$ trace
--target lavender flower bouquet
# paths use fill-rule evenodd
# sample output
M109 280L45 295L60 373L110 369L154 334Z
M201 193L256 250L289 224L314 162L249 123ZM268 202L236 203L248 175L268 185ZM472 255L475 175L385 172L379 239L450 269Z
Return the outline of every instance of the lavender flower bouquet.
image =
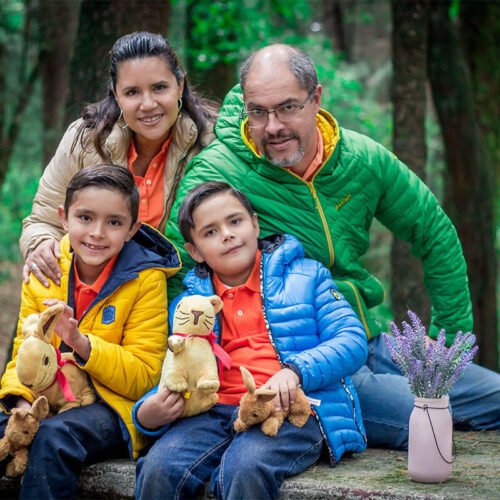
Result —
M458 332L451 347L445 347L445 330L440 331L436 342L431 342L426 346L425 338L426 330L419 317L412 311L408 311L410 323L402 322L402 331L392 322L392 328L393 336L384 335L385 341L393 359L408 379L412 391L417 397L432 398L440 398L446 394L472 361L479 347L474 346L476 339L472 333L466 333Z

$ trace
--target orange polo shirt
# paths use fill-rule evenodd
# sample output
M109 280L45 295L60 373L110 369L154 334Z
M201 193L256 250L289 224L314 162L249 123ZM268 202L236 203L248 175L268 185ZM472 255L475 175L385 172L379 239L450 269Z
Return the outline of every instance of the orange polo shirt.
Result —
M74 278L75 282L74 291L74 305L75 319L79 320L98 294L109 277L117 259L118 255L116 255L106 265L94 283L90 285L86 284L80 280L77 269L75 259L74 266Z
M254 376L257 388L266 383L269 378L281 369L280 363L266 327L262 309L262 299L260 291L260 270L261 254L258 250L255 263L246 283L235 287L226 287L214 273L213 282L216 293L222 298L224 305L222 312L221 345L231 358L233 364L229 370L224 370L218 395L220 403L238 405L241 398L247 391L243 383L240 366L245 366Z
M164 181L165 161L172 138L171 133L164 143L159 153L151 161L144 176L135 175L133 169L133 165L138 156L135 146L134 141L131 141L128 152L128 168L133 175L140 194L139 214L138 219L154 227L158 226L163 216L165 206L164 195Z

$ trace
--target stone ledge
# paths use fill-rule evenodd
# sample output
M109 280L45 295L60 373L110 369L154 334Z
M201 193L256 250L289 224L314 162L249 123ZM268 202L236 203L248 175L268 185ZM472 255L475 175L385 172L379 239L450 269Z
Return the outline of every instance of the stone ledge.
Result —
M322 500L331 499L416 499L436 500L447 499L488 499L497 498L500 487L500 480L498 472L500 468L500 432L484 432L462 433L456 432L455 437L457 455L451 478L447 482L438 485L415 483L410 480L407 474L407 453L376 449L369 449L364 453L345 459L332 469L327 464L322 463L299 475L284 481L281 492L281 499L291 500L304 499ZM86 468L81 477L79 498L83 499L112 498L129 499L133 498L135 477L135 464L128 460L118 460L97 464ZM1 477L0 482L0 497L4 499L17 497L19 482Z

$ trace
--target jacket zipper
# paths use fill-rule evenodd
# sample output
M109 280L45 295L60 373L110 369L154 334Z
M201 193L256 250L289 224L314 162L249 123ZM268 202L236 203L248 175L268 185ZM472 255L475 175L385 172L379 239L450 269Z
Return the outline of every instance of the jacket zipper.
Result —
M285 171L307 185L315 202L315 207L319 213L327 242L329 253L329 268L333 266L335 258L334 253L334 248L327 221L313 183L315 178L328 162L333 154L338 141L337 140L327 158L326 158L321 166L314 175L311 182L305 181L302 177L287 169ZM241 122L240 129L240 134L245 145L254 153L257 158L260 158L255 149L249 142L247 138L245 128L248 118L247 118Z
M162 227L165 223L165 230L166 228L166 224L171 213L167 214L167 203L172 195L176 195L177 194L171 191L166 198L164 204L164 209L163 214L158 227ZM196 134L192 141L188 144L179 157L177 161L177 170L181 161L188 155L189 151L195 142L196 142L197 134ZM175 190L175 172L173 181L174 185L172 186ZM170 210L173 206L174 200L171 205ZM168 152L167 157L165 161L167 161L168 157ZM186 164L184 168L188 167Z
M327 220L323 209L314 186L314 180L316 176L324 167L328 162L333 153L334 149L333 148L328 156L324 161L322 165L314 175L312 181L306 181L301 177L293 172L289 170L284 170L295 177L302 182L306 184L309 189L315 203L315 207L317 210L320 216L327 242L329 254L329 267L331 268L334 264L335 259L334 250L333 244Z
M264 257L262 256L260 264L260 288L262 300L261 307L265 325L271 343L274 349L281 367L283 368L283 361L274 341L271 331L270 324L268 320L265 303L267 299L264 290ZM337 462L334 451L331 447L324 430L320 419L314 408L310 406L312 412L318 423L322 436L327 447L331 464L334 466Z
M351 402L353 413L354 420L356 424L358 431L362 436L365 444L367 443L367 438L365 434L361 430L358 421L358 417L355 404L354 399L351 393L351 392L345 383L345 379L341 379L340 381Z
M96 388L90 374L87 374L90 385L91 384L92 388L98 397L98 399L114 412L117 416L123 427L126 431L128 435L129 439L128 446L130 457L133 458L134 445L132 437L128 429L126 424L118 411L105 400ZM100 299L99 301L91 303L87 309L83 313L78 323L78 327L89 311L109 297L113 293L120 287L124 284L138 277L138 272L137 274L129 279L131 280L122 281L105 296ZM73 266L73 260L72 263Z
M115 413L119 420L122 424L122 429L126 430L128 437L128 449L130 457L133 459L133 451L134 445L132 437L128 429L126 424L118 411L105 400L96 388L91 376L86 372L88 380L93 390L98 397L97 401L99 401L106 405L111 411ZM86 315L92 308L96 306L104 300L108 298L116 289L116 288L107 295L97 302L90 305L83 313L78 323L78 327ZM119 285L122 286L123 282Z
M341 280L343 282L350 286L354 293L358 307L360 317L362 322L365 329L368 340L372 339L372 335L367 323L366 318L364 314L359 293L357 289L354 285L354 284L349 281L345 280Z

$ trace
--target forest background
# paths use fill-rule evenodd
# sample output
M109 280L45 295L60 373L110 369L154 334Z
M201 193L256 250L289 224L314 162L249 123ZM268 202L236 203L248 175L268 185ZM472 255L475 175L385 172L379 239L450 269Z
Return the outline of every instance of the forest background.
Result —
M431 187L458 229L467 261L481 364L499 370L498 312L500 301L499 258L500 106L500 0L95 0L0 0L0 235L0 354L5 354L16 320L21 278L18 242L23 219L29 212L42 170L53 154L67 125L78 117L83 105L103 97L107 84L108 53L114 41L123 34L138 30L156 31L167 36L198 90L220 101L237 80L239 64L254 50L273 42L292 43L309 53L316 63L323 88L323 104L343 126L364 133L391 149ZM409 307L429 321L430 309L418 260L411 256L407 245L393 238L380 224L372 225L370 249L364 263L383 282L387 291L385 302L376 310L386 332L392 319L403 320Z

